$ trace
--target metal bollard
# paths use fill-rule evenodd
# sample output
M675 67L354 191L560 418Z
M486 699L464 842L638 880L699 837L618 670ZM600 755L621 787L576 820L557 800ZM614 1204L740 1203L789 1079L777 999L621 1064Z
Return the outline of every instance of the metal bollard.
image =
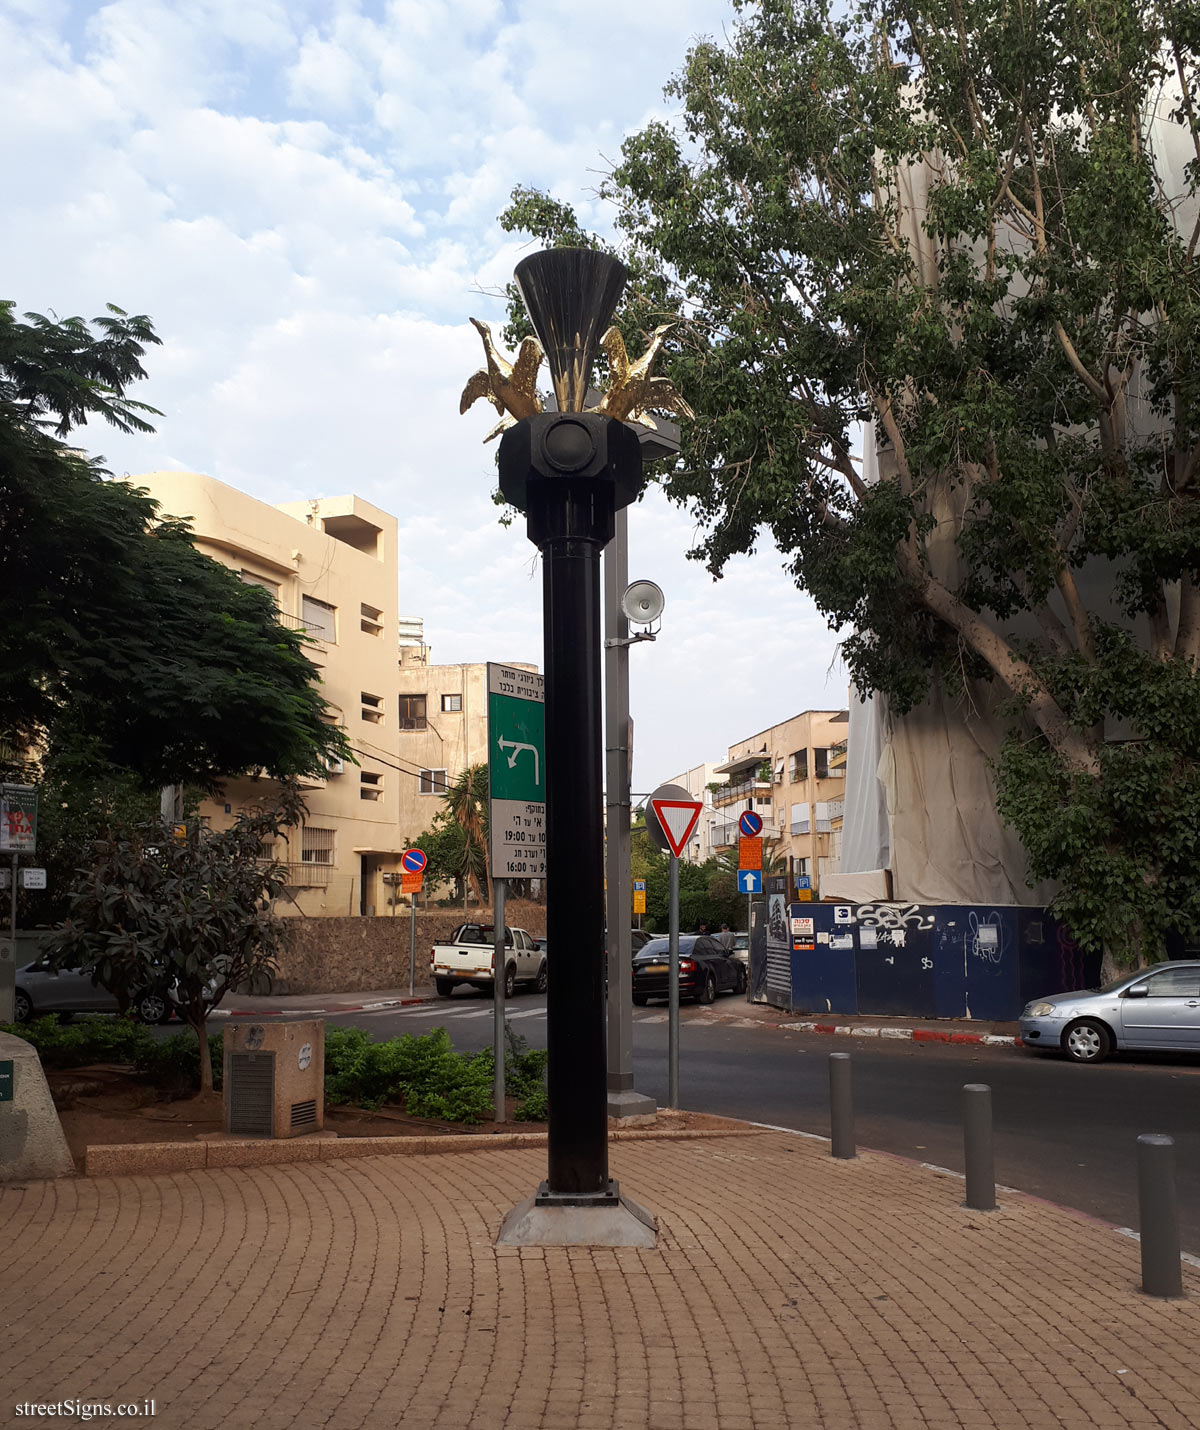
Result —
M1164 1135L1144 1134L1138 1137L1138 1194L1143 1293L1152 1296L1174 1298L1183 1295L1173 1137Z
M990 1086L983 1084L964 1084L964 1137L966 1188L966 1206L972 1210L988 1211L996 1209L991 1096Z
M829 1057L830 1106L831 1124L831 1153L834 1158L852 1159L856 1156L851 1077L851 1058L849 1053L831 1053Z

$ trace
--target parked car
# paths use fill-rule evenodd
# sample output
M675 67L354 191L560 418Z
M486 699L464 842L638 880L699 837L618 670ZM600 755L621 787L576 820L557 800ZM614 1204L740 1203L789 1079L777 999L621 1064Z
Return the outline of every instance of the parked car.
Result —
M1081 1063L1099 1063L1115 1050L1127 1049L1200 1052L1200 961L1176 961L1127 975L1101 989L1056 994L1028 1003L1020 1017L1020 1038L1026 1048L1062 1050L1068 1058Z
M491 995L494 987L493 965L494 961L495 925L472 922L460 925L447 942L435 945L430 953L430 968L438 995L445 998L451 997L456 986L466 984ZM531 986L537 994L545 992L547 987L548 962L545 952L539 949L534 938L523 929L508 926L505 930L506 966L504 997L513 997L519 984Z
M732 955L748 969L749 961L749 932L735 932L733 945L731 951Z
M710 936L689 934L679 936L680 978L680 998L711 1005L719 992L745 993L747 984L746 968ZM651 938L635 956L633 963L633 1003L643 1007L650 998L667 998L669 994L669 938Z
M14 1014L16 1022L23 1023L40 1016L56 1014L65 1019L76 1013L119 1012L118 1000L108 989L94 980L90 971L70 966L53 969L47 959L41 958L15 971ZM167 1023L175 1010L175 1002L167 988L156 987L138 991L131 1002L137 1018L149 1023Z

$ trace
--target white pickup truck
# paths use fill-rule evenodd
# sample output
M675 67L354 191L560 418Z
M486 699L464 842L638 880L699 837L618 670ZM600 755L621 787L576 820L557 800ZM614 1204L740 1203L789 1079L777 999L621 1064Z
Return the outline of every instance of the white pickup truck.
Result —
M431 950L430 967L437 993L443 997L450 997L455 987L463 983L490 993L493 987L493 973L495 928L493 924L466 923L457 927L448 943L435 945ZM519 928L507 928L505 932L506 968L504 991L506 998L514 996L518 983L529 985L538 993L544 992L547 985L547 960L533 936Z

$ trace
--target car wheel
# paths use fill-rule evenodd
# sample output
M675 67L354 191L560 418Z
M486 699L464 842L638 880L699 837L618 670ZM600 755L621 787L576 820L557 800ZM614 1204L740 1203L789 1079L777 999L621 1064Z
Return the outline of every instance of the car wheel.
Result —
M544 959L539 967L534 987L536 993L541 994L547 992L548 982L548 968L547 963Z
M1073 1023L1065 1029L1062 1038L1063 1050L1071 1060L1082 1063L1100 1063L1112 1052L1113 1043L1111 1034L1106 1026L1097 1021L1085 1019Z
M648 997L645 993L634 992L632 995L632 1001L635 1006L643 1007L647 1005Z
M716 984L713 974L709 972L706 977L698 999L702 1005L711 1005L715 1001L717 993Z
M506 969L506 973L504 985L504 995L506 1000L514 998L516 991L516 971L514 965L509 965Z
M744 967L739 966L737 974L735 989L736 994L743 995L746 993L748 984L747 974Z
M163 1024L169 1022L175 1007L165 994L150 991L140 994L135 998L133 1007L137 1018L144 1023Z
M435 979L435 985L438 996L445 998L450 998L453 993L455 985L454 980L441 978Z
M30 1021L33 1015L33 1007L29 995L22 990L17 989L14 994L14 1018L16 1023L26 1023Z

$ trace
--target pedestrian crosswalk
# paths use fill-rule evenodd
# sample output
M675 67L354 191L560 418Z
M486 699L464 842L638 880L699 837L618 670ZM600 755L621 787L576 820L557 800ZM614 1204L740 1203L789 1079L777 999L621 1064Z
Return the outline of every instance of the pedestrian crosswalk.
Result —
M428 1019L440 1024L493 1019L493 1008L490 1001L484 1006L458 1006L445 1002L369 1010L358 1013L353 1017ZM737 1011L717 1012L709 1008L680 1008L682 1018L692 1026L740 1025L757 1024L757 1020L749 1020ZM666 1024L669 1019L669 1012L664 1007L652 1011L634 1010L632 1022L645 1025ZM545 1018L547 1010L544 1004L531 1008L511 1010L510 1004L505 1011L506 1022Z

